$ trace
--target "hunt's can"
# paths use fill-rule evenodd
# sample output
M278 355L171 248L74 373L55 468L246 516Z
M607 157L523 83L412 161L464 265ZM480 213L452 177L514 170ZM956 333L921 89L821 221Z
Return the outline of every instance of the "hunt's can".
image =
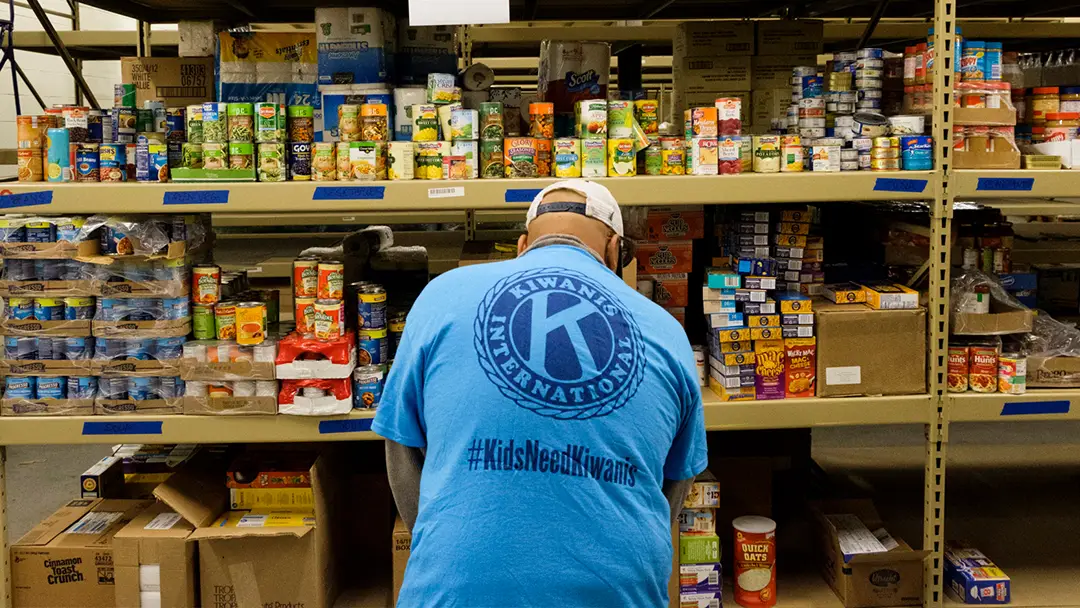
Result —
M295 297L310 298L317 297L318 293L319 274L318 270L319 262L318 258L314 257L302 257L294 260L293 265L293 293Z
M385 288L380 285L367 283L358 286L358 323L359 329L386 329L386 318L387 296Z
M388 353L387 336L387 330L384 328L380 329L361 329L358 333L358 365L364 366L381 364L386 362Z
M216 339L221 340L234 340L236 337L236 302L220 302L214 307L215 321Z
M197 304L214 304L220 301L221 295L220 287L221 273L220 266L206 264L194 266L192 270L192 301Z
M314 305L317 299L313 297L296 297L294 300L294 316L296 331L305 335L309 335L314 333Z
M312 146L312 142L290 142L289 147L289 171L290 179L294 181L311 181Z
M64 307L64 316L65 320L88 320L93 318L95 310L95 302L93 297L67 297L63 299Z
M372 409L378 407L381 397L385 373L382 365L369 365L367 366L358 366L354 371L352 377L353 388L354 408L361 409Z
M65 307L62 299L52 298L34 298L34 318L39 321L60 321L64 320L65 312Z
M332 260L318 262L317 270L318 274L317 283L317 297L320 299L333 299L340 300L343 298L344 286L344 266L340 261Z
M313 331L316 338L328 340L340 338L342 333L343 317L343 302L339 299L330 299L320 298L314 303Z
M196 340L211 340L216 338L215 311L213 305L193 305L193 335Z
M266 326L266 306L261 302L246 302L236 305L236 340L239 345L255 345L260 344L265 340Z

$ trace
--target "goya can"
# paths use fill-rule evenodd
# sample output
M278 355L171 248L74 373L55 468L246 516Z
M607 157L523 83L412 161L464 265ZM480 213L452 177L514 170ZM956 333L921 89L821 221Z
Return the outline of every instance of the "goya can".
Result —
M317 270L318 274L317 281L317 297L320 299L335 299L339 300L343 298L344 288L344 266L340 261L332 260L318 262Z
M254 345L261 344L266 336L266 306L261 302L244 302L236 305L236 340L239 345Z
M220 283L221 279L221 270L218 265L196 265L192 269L192 301L198 304L213 304L220 301L221 295Z
M93 143L81 143L76 145L75 150L75 164L74 181L81 182L96 182L100 181L99 159L99 144Z
M734 575L734 588L735 602L746 608L767 608L776 605L776 523L768 518L756 516L745 516L733 519L735 564Z
M354 370L352 378L354 401L354 408L361 409L370 409L377 408L381 399L385 373L382 365L369 365L365 366L359 366Z
M67 297L63 299L65 320L88 320L93 318L95 311L95 301L93 297Z
M318 296L319 271L318 273L319 259L315 257L302 257L294 260L293 265L293 293L296 298L314 298Z
M101 144L99 147L99 167L100 181L105 182L122 182L127 180L127 173L126 146L122 144Z
M258 165L257 177L259 182L278 182L285 181L287 167L286 163L285 144L277 142L257 143Z
M998 392L1006 394L1022 394L1026 393L1027 358L1019 353L1011 352L1002 353L999 357Z
M220 302L214 307L215 317L215 325L216 339L221 340L234 340L237 334L236 329L236 302Z
M196 340L211 340L216 338L216 332L215 311L213 305L194 305L192 309L193 313L193 335Z
M309 335L314 333L314 305L317 299L313 297L296 297L294 300L294 316L296 331L305 335Z
M311 181L312 142L291 142L289 146L289 175L291 180L298 181Z
M360 329L381 329L386 327L387 319L386 313L387 303L387 296L385 288L380 285L367 283L358 285L357 289L358 297L358 325Z
M313 326L313 333L317 339L336 339L341 337L344 320L342 299L317 299L314 304Z
M360 329L358 332L358 365L369 365L386 363L388 350L387 328L377 329L371 329Z
M335 181L337 177L336 142L315 142L312 147L311 176L312 181Z
M949 345L948 349L947 368L947 383L949 392L966 392L969 387L970 364L969 359L969 349L967 345Z

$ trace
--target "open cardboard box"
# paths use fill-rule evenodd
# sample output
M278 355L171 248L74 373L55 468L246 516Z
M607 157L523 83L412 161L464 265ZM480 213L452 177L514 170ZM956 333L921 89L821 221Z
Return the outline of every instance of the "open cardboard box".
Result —
M183 401L183 413L189 415L273 415L278 413L278 397L202 397L184 396Z
M198 542L200 593L202 606L218 606L222 597L228 597L230 606L303 606L307 608L330 608L337 596L336 545L340 540L335 537L336 509L342 507L337 481L346 477L333 469L335 460L325 451L316 460L311 469L314 498L314 525L246 527L237 527L238 516L245 512L228 512L229 492L225 484L225 471L217 467L184 467L155 489L153 494L197 528L188 538Z
M0 322L0 334L14 336L39 336L43 335L52 336L87 337L91 336L91 320L74 320L40 321L29 319L22 320L12 319L5 319Z
M93 321L93 335L97 337L112 338L159 338L186 337L191 331L191 317L181 319L169 320L135 321Z
M958 126L1014 126L1016 122L1016 112L1014 107L1004 105L998 108L981 108L953 107L953 125Z
M923 599L923 561L930 552L911 548L902 538L892 537L897 545L886 552L844 555L836 528L825 516L836 514L849 514L857 516L872 533L885 527L871 500L857 499L814 503L811 508L814 518L821 557L820 566L824 577L846 608L872 608L890 606L921 606Z
M183 413L183 398L178 398L135 400L130 399L120 400L96 399L93 411L98 415L145 415L149 416L160 415L174 415Z
M0 296L21 297L72 297L98 295L91 281L71 280L33 281L20 281L2 280L0 284Z
M1027 386L1033 388L1080 388L1080 357L1058 356L1051 357L1029 356L1027 367Z
M990 304L990 312L986 314L953 312L950 321L950 331L956 335L1000 335L1030 332L1033 326L1033 312L1026 308L1013 306L991 297Z
M33 399L5 398L0 401L0 415L5 416L88 416L94 414L94 399Z
M95 239L75 242L63 241L44 243L0 242L0 257L20 259L71 259L96 256L99 254L99 241Z
M179 360L180 376L183 380L219 381L260 380L275 380L275 362L263 361L251 361L245 360L218 362L201 361L193 358L187 358Z
M0 362L0 371L6 375L63 376L87 376L94 375L93 370L92 360L88 359L66 360L23 360L5 359Z
M95 243L94 251L90 254L83 254L81 248L77 259L83 262L100 265L111 265L118 262L143 262L155 260L172 260L184 258L188 253L186 241L171 241L160 253L148 254L116 255L106 255L100 254L99 244ZM143 247L135 237L130 237L135 241L133 246L136 251Z
M953 166L958 169L1020 169L1021 153L1015 146L999 145L1006 140L996 139L994 149L990 151L981 149L977 150L953 150Z
M197 567L195 542L189 542L188 538L195 528L164 503L156 502L116 533L113 539L113 557L115 576L115 608L139 608L144 605L140 593L140 567L145 566L156 569L157 573L161 608L193 608L198 605L196 575Z

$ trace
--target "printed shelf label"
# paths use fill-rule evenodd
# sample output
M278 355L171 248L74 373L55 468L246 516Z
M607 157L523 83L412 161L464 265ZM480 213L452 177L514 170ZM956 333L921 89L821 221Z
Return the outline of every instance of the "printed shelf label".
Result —
M430 188L428 191L428 198L446 198L465 197L465 187L448 187L446 188Z

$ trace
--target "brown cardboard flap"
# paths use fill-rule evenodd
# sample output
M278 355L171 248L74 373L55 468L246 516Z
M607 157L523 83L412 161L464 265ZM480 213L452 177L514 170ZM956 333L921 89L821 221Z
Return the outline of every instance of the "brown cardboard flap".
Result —
M220 468L188 466L179 470L154 489L153 495L171 508L194 526L199 527L207 526L214 522L220 514L227 509L229 502L229 495L224 483L225 471Z
M175 377L180 375L180 360L154 360L122 359L106 360L94 359L92 365L94 375L103 376Z
M63 415L67 416L94 415L94 399L36 399L32 400L13 398L4 398L0 403L0 416L52 416Z
M1080 387L1080 357L1057 356L1050 357L1029 356L1028 361L1028 368L1027 383L1028 387L1045 388L1073 388Z
M117 338L157 338L186 337L191 331L191 317L175 320L145 321L93 321L93 332L96 337Z
M0 331L3 335L24 336L36 336L43 335L56 336L89 337L91 333L91 320L72 320L48 321L5 319L0 322Z
M92 367L91 359L73 360L16 360L6 359L0 362L0 370L9 375L62 376L81 375L92 375Z
M76 242L60 241L52 243L0 243L0 257L20 259L72 259L84 256L96 256L99 251L99 243L97 239Z
M185 380L222 381L239 380L274 380L276 367L274 362L239 361L227 362L203 362L190 358L180 359L180 376Z
M35 526L13 545L18 546L43 546L48 544L57 536L63 532L87 513L103 499L77 499L66 504Z
M1013 107L983 108L956 107L952 109L954 125L959 126L1014 126L1016 122L1016 113Z
M139 282L125 281L120 282L92 281L93 295L114 298L125 298L155 296L162 298L180 298L190 295L190 286L188 281L143 281Z
M199 397L185 396L183 400L183 413L189 415L258 415L277 414L278 406L277 397Z
M165 259L171 260L183 258L187 253L185 241L172 241L163 252L149 255L101 255L96 248L92 254L86 254L80 253L77 258L79 261L99 265L111 265L117 262L142 262ZM135 244L137 250L141 245Z
M847 564L863 564L884 563L902 561L920 561L930 554L930 551L918 550L910 549L910 547L906 550L899 548L882 553L862 554L852 556L847 562Z
M299 526L295 527L267 527L263 528L215 527L201 527L194 531L189 538L196 540L218 540L251 537L290 537L301 538L317 529L313 526Z
M11 281L5 280L0 282L0 296L23 297L49 297L88 296L96 294L90 281Z
M159 399L137 400L128 399L120 400L96 399L94 407L95 413L99 415L174 415L183 413L183 398Z
M1033 325L1033 312L1025 307L1016 307L997 300L991 300L990 312L985 314L952 312L950 331L957 335L999 335L1031 332Z

